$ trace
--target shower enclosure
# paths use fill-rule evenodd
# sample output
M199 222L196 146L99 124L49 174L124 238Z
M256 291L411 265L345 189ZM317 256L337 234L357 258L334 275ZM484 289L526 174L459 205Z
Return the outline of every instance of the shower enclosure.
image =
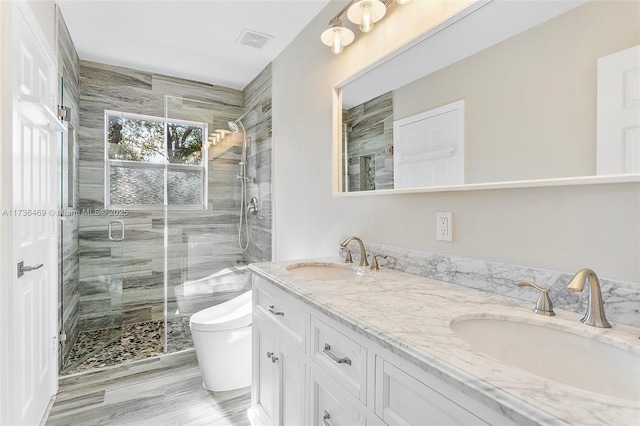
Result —
M246 264L270 259L270 232L266 239L264 229L270 230L270 124L270 89L257 93L242 94L250 104L232 107L222 103L165 94L162 116L131 111L105 104L97 111L80 110L79 161L75 177L79 193L77 208L69 209L70 223L77 221L78 280L76 297L62 297L61 328L68 338L62 351L61 374L70 374L192 348L188 317L199 310L229 300L250 288ZM247 196L260 200L267 208L254 215L247 215ZM74 308L70 300L77 302L77 314L69 314ZM229 131L228 123L234 123L239 131ZM256 236L249 242L250 227ZM68 147L64 155L73 159ZM75 232L67 226L62 232ZM65 276L65 261L60 276Z

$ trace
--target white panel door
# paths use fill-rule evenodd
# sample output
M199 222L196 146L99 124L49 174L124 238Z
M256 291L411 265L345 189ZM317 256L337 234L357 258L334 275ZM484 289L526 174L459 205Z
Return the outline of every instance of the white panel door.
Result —
M640 46L636 46L598 59L597 96L597 175L628 173L640 173Z
M464 101L458 101L394 122L394 188L407 188L464 184Z
M57 263L56 184L57 138L50 126L56 118L53 112L57 84L56 69L49 47L36 35L39 30L25 2L19 2L12 14L11 86L13 98L12 185L11 209L7 213L12 222L13 272L9 291L11 302L9 315L10 347L9 357L12 395L12 424L29 425L39 424L51 398L57 389ZM18 271L18 262L22 262L26 270L22 275Z

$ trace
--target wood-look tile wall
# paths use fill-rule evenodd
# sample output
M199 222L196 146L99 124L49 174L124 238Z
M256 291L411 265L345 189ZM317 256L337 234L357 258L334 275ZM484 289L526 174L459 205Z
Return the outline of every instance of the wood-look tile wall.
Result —
M243 120L250 142L248 152L248 165L247 174L255 179L247 185L247 196L248 200L255 196L258 200L258 213L254 215L249 214L248 222L249 224L250 242L246 252L250 261L270 261L272 257L272 189L271 185L272 151L272 122L271 101L272 97L271 82L271 65L268 65L243 91L243 114L247 114Z
M208 210L168 210L166 216L163 209L130 210L127 216L80 215L79 245L80 263L80 328L86 330L116 326L124 322L139 322L164 318L165 312L164 263L165 224L167 233L168 263L167 313L174 316L177 308L173 289L185 280L201 278L226 267L245 262L248 257L237 245L237 230L240 201L240 185L237 179L242 140L238 135L230 135L208 152ZM104 209L104 144L104 109L164 117L166 96L171 96L167 102L169 117L182 118L187 110L192 120L209 122L209 133L217 128L226 128L226 122L240 116L243 111L243 93L237 90L93 62L80 61L80 209ZM271 244L270 231L270 175L260 167L257 171L261 176L255 187L269 187L267 195L259 194L267 200L263 220L269 236L262 235L263 230L253 217L249 224L258 228L256 240L250 251L259 261L265 259L264 252L270 257ZM255 133L265 126L270 127L270 89L267 101L257 95L255 99L261 106L261 114L250 127ZM125 225L125 241L111 242L108 237L108 222L121 218ZM256 133L254 147L270 147L270 143ZM271 86L269 75L256 86ZM266 250L260 245L268 242Z
M393 189L393 155L387 152L387 148L393 147L393 92L389 92L348 110L344 122L347 126L348 185L348 192L378 189ZM369 176L360 176L366 172Z

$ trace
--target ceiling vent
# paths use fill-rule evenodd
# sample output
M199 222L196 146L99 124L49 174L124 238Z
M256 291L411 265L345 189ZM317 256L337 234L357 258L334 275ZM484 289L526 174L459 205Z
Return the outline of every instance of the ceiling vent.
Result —
M264 47L265 45L273 36L268 35L259 33L252 30L244 29L241 33L235 43L237 43L249 46L260 49Z

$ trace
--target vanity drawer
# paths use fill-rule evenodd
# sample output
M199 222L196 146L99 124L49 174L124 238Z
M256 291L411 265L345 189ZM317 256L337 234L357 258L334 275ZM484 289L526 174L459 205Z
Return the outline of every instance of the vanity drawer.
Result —
M312 318L312 346L311 351L314 361L347 389L353 395L362 402L366 403L367 350L354 341L320 320Z
M320 371L315 371L310 374L312 390L311 395L312 401L310 425L315 426L363 426L367 425L367 421L360 413L361 410L357 408L357 402L353 404L349 402L349 398L344 393L339 384L327 377Z
M389 426L423 425L428 418L428 424L440 425L459 424L488 425L489 424L465 409L460 405L418 380L416 378L379 357L376 357L375 413Z
M253 280L254 286L254 297L255 309L261 311L264 317L272 319L299 348L304 351L305 321L305 316L302 310L289 295L267 283L260 278L254 276Z

